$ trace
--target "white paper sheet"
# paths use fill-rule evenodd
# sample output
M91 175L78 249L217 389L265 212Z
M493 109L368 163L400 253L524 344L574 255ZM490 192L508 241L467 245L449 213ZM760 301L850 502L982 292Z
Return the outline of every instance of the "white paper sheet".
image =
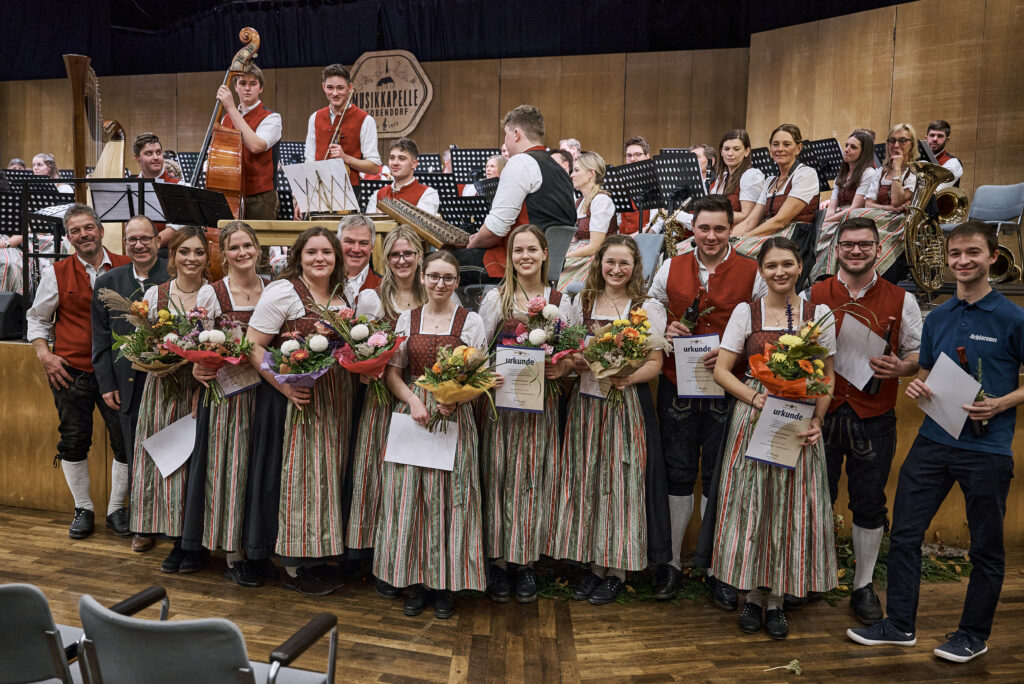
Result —
M216 378L227 398L262 383L262 378L248 362L244 361L237 365L226 364L217 371Z
M543 349L497 345L495 356L495 371L502 374L504 381L502 387L495 390L494 402L497 408L540 413L544 411L544 371L545 353Z
M343 160L338 159L282 165L295 201L301 212L326 212L359 211L357 200Z
M837 336L837 352L834 356L834 371L862 391L872 379L873 372L869 364L869 358L881 356L885 349L885 342L883 338L872 331L863 323L852 315L846 315L843 319L842 325Z
M724 390L714 381L713 372L704 367L703 358L707 353L720 348L720 337L716 334L691 336L676 336L672 338L677 384L677 397L699 398L708 397L720 398L725 396Z
M981 386L979 382L961 368L958 363L945 354L941 353L924 383L932 390L933 397L930 401L919 397L918 404L923 411L955 439L959 438L969 414L962 406L972 404Z
M194 447L196 432L196 419L190 414L172 423L162 430L145 439L142 444L164 478L168 477L180 468L190 457Z
M802 438L796 436L808 429L816 404L766 395L765 404L758 418L745 455L748 458L791 469L795 468L800 455Z
M414 466L453 471L459 433L457 421L453 419L448 424L446 433L439 428L435 432L431 432L414 421L410 415L396 412L392 414L384 461Z

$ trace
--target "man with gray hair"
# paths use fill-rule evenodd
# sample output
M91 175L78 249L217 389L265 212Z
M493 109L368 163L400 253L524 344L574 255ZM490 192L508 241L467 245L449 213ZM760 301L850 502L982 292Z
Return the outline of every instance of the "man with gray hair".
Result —
M74 501L75 515L69 529L69 537L76 539L87 537L94 531L94 512L91 498L87 457L91 444L93 406L99 409L108 431L115 460L112 469L112 482L127 485L126 451L117 413L104 402L97 384L92 363L91 310L92 292L97 276L112 268L130 263L130 258L109 252L102 245L104 229L95 211L86 205L73 204L64 215L63 226L75 253L42 272L33 305L27 313L27 338L32 344L49 383L58 413L60 438L54 460L54 468L60 461ZM106 525L114 530L127 529L127 513L123 503L125 491L111 495ZM52 351L48 344L53 337Z
M338 227L338 238L341 244L346 278L344 297L349 307L354 309L358 294L363 290L375 289L381 284L381 276L372 269L370 262L373 250L375 237L375 228L373 220L362 214L350 214L340 221Z

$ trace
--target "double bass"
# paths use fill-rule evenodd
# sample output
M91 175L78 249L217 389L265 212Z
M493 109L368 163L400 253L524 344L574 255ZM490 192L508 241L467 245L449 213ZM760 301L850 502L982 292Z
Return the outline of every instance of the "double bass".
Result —
M242 219L244 214L242 153L243 145L241 131L221 125L220 121L224 112L222 104L217 101L190 183L196 188L203 165L206 158L206 189L223 193L235 218ZM256 57L260 44L259 32L249 26L239 32L239 39L244 45L235 54L223 78L222 85L229 85L234 77L241 75ZM208 228L206 234L209 245L211 270L220 270L219 231L215 228Z

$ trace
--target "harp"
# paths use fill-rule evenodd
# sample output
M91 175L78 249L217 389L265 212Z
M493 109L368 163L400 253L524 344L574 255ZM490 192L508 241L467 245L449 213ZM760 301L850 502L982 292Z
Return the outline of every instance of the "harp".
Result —
M103 119L98 79L90 64L90 58L83 55L67 54L63 56L72 92L72 136L74 173L76 178L86 178L88 165L94 167L93 175L99 178L119 178L124 176L125 160L125 130L118 121ZM122 223L105 223L104 245L112 251L121 253ZM93 206L87 186L83 184L75 184L75 200Z

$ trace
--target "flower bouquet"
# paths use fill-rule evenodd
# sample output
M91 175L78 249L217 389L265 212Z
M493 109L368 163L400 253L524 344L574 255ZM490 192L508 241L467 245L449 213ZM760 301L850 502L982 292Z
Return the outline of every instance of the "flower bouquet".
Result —
M593 338L583 351L584 358L596 378L625 377L631 374L645 362L651 351L664 347L664 340L657 339L650 335L650 325L645 308L636 308L629 312L628 318L617 319L596 330ZM624 399L622 391L613 387L608 393L607 400L611 406L621 405Z
M781 335L776 343L766 343L762 354L755 354L749 358L750 374L762 383L770 394L780 397L795 399L807 399L827 395L829 391L829 381L824 375L824 359L829 351L818 343L826 319L834 314L832 310L815 321L806 323L798 334L793 332L793 308L787 303L788 333Z
M272 372L277 383L310 388L315 384L316 380L328 372L335 361L328 338L324 334L316 333L305 339L297 333L286 333L281 336L289 338L278 348L267 348L260 368ZM292 423L309 423L309 414L301 407L294 407L292 414Z
M145 300L131 301L111 289L105 288L98 293L99 299L113 312L135 327L134 331L125 335L113 334L113 349L118 351L117 358L130 360L132 368L146 372L160 378L165 390L172 399L180 399L184 387L175 372L189 361L168 347L195 331L201 318L205 317L205 312L199 307L188 314L162 309L158 311L156 322L149 319L150 307Z
M205 327L201 330L198 329L174 343L165 343L170 350L189 361L213 370L218 370L227 364L236 366L246 361L253 348L252 342L246 339L239 322L226 318L221 318L214 327ZM209 381L204 405L212 403L221 404L227 399L218 380L214 379Z
M485 351L464 345L460 345L452 349L442 347L438 349L436 362L415 381L416 385L432 393L438 403L451 404L468 401L486 392L495 385L496 379L488 364L490 357ZM439 410L435 410L427 422L426 428L434 432L439 425L444 433L447 429L447 423L450 419L442 415Z
M374 378L369 385L381 405L386 406L391 404L392 398L381 377L389 361L405 337L396 335L390 325L386 321L374 319L364 314L357 316L348 308L336 313L321 305L311 305L327 324L342 339L342 344L333 354L340 365L351 373L368 375Z
M555 364L569 354L583 350L587 330L582 326L568 324L561 319L558 307L548 303L540 296L529 301L527 315L517 314L516 318L520 320L511 337L503 337L499 343L506 346L528 347L544 349L547 363ZM558 396L562 390L562 384L555 382L545 382L545 391L548 396Z

